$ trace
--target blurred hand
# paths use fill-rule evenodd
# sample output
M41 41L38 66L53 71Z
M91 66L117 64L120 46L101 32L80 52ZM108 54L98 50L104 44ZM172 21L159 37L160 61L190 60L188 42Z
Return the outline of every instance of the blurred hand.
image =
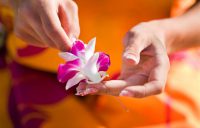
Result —
M15 34L23 40L32 45L33 45L41 47L51 47L59 49L63 51L67 50L71 47L72 43L70 39L73 37L78 38L80 32L78 14L78 8L76 4L71 0L20 0L17 7L15 8L16 12L15 19Z
M77 89L77 94L81 95L92 94L106 94L118 96L118 95L123 96L135 97L139 98L161 93L163 90L166 83L167 76L170 66L165 44L165 39L164 34L158 23L150 22L148 23L143 23L138 25L130 30L126 35L124 41L124 47L125 45L123 56L123 63L122 68L121 75L118 80L113 80L102 82L104 83L90 85L86 85L82 82Z

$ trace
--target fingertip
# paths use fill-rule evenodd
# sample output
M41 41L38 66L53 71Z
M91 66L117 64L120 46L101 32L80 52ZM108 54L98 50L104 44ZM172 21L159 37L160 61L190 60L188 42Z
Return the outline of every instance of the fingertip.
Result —
M70 36L69 37L70 41L71 39L72 44L78 39L73 35L72 35Z
M63 44L58 44L58 49L64 52L66 52L70 50L72 48L73 44L71 41L72 40L67 39L67 41L62 43Z
M124 53L123 56L123 61L124 59L127 63L131 64L136 65L139 63L139 58L137 56L130 53Z
M85 92L86 96L88 94L96 94L98 91L98 89L94 88L87 88Z
M86 89L86 83L82 82L81 81L76 89L77 91Z
M126 90L122 90L119 95L120 96L134 97L132 96L134 95L130 92Z

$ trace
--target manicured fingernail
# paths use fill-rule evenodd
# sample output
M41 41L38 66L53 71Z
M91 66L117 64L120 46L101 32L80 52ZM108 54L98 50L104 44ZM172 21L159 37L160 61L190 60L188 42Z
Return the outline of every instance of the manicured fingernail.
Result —
M133 96L132 93L128 92L130 91L123 90L120 94L120 96L125 96L132 97Z
M80 93L78 92L75 93L76 96L80 96Z
M75 95L80 96L82 96L82 92L81 91L77 91L75 94Z
M85 90L77 90L76 94L74 95L80 96L84 96Z
M137 63L137 61L136 57L132 54L128 53L124 53L123 58L127 59L125 60L131 63Z
M87 88L85 92L87 94L93 94L98 92L99 91L95 88Z
M76 40L75 36L71 36L70 39L72 42L75 42Z

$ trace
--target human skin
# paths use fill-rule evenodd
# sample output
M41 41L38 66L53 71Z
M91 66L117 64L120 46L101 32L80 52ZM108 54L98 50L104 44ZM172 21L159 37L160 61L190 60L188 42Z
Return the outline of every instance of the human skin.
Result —
M139 24L129 30L125 36L124 41L124 50L122 58L122 67L121 74L118 80L112 80L103 82L99 84L93 84L88 85L84 83L80 83L79 88L78 86L77 91L80 95L95 94L105 94L117 96L124 96L140 98L161 93L164 89L166 82L168 72L170 67L169 60L167 54L176 51L200 46L200 5L199 3L183 15L178 17L158 20L142 23Z
M11 0L13 1L11 2L16 4L12 4L12 6L15 12L14 25L14 31L17 36L29 44L36 46L43 47L51 47L64 51L66 51L70 49L72 45L71 38L78 38L80 31L78 15L78 8L76 4L73 0Z

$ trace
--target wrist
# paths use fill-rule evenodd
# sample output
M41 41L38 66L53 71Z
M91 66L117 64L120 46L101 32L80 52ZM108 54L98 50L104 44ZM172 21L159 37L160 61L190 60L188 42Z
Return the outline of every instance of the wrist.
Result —
M166 47L166 49L168 53L172 53L172 52L176 51L176 43L181 42L183 35L182 37L182 32L180 32L178 28L178 24L181 24L177 22L175 18L167 18L169 19L164 19L155 21L156 26L157 25L160 32L161 34L162 32L162 36L163 38L164 44Z

